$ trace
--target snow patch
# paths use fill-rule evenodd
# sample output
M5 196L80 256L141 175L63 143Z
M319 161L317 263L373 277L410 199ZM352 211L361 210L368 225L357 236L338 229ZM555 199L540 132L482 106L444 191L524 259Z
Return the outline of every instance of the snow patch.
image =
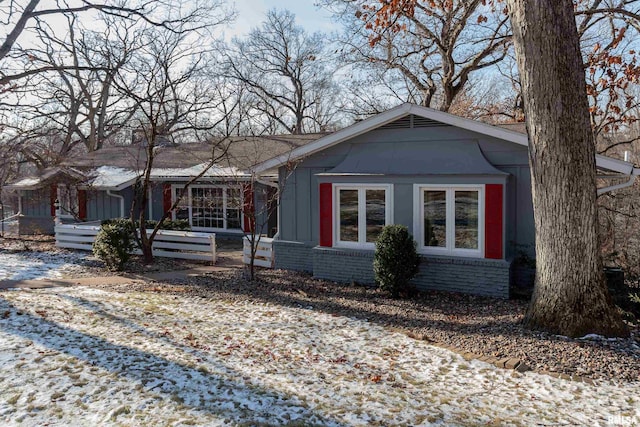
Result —
M115 425L274 425L301 424L333 426L402 425L605 425L615 417L640 422L639 384L583 384L531 373L521 374L474 360L466 361L460 355L390 331L375 323L299 308L241 300L209 299L187 293L98 291L79 287L1 293L0 302L0 424Z
M64 277L65 270L77 267L77 264L86 258L87 254L75 253L57 253L35 252L20 252L18 253L2 253L0 257L0 280L39 280L52 279Z
M90 182L90 186L97 188L114 188L133 180L139 175L134 171L122 168L109 166L101 166L94 171L93 176Z

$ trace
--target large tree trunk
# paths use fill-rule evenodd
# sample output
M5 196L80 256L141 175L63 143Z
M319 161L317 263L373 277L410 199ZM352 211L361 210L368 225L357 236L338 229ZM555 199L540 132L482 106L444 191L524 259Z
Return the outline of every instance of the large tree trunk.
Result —
M526 121L530 142L529 150L536 235L537 274L533 296L524 323L529 327L569 336L579 336L589 333L596 333L608 336L626 336L628 332L609 296L604 276L597 229L595 148L589 118L584 73L571 0L507 0L514 36L514 42L525 102Z

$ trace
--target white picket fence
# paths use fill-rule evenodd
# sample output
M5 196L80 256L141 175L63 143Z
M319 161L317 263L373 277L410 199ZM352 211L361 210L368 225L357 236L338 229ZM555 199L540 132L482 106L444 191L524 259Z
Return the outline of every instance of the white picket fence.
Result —
M273 268L274 257L273 252L272 238L261 237L258 243L255 254L254 265L267 268ZM244 237L243 242L243 263L249 265L251 260L251 242L248 237Z
M168 230L159 230L154 239L153 246L153 255L163 257L216 262L216 253L215 234ZM92 251L92 245L100 229L99 225L67 224L55 226L56 247ZM141 250L135 249L134 254L141 254ZM153 230L146 230L150 234Z

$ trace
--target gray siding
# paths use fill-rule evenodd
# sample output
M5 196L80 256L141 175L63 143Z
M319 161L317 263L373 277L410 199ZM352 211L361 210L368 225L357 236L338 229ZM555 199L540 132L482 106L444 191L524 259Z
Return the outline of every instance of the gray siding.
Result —
M506 184L505 219L506 256L511 257L515 252L515 248L533 248L534 243L533 218L527 148L518 145L453 127L442 126L426 128L385 130L375 130L317 153L303 160L285 180L287 173L281 169L280 176L281 182L285 182L281 202L280 236L282 240L303 242L308 245L317 245L319 240L319 225L318 186L320 182L345 183L385 183L394 184L394 222L408 226L411 230L413 226L413 184L419 183L432 184L470 184L495 183ZM474 175L372 176L341 176L319 177L318 174L329 170L342 162L349 153L353 144L411 142L418 143L435 140L445 148L447 141L465 140L479 145L486 159L508 176Z
M535 256L535 230L531 189L531 185L530 170L528 165L514 166L502 167L501 169L511 174L507 188L507 197L506 201L507 205L506 215L507 223L506 235L507 249L507 258L511 258L517 255L519 251L523 251L530 256Z
M311 245L317 245L319 238L319 209L318 178L316 174L325 172L328 168L303 167L295 170L289 177L284 171L280 175L280 181L282 186L282 194L280 198L280 239L290 241L296 241Z
M29 217L40 218L51 218L51 210L50 187L46 187L36 190L27 190L21 191L21 198L22 214Z
M120 198L111 196L108 195L106 191L89 191L87 195L87 220L92 221L116 218L121 217L121 203ZM119 192L115 191L111 192L112 194L124 196L124 216L128 218L133 196L133 192L132 188L127 188Z
M51 188L48 186L35 190L24 190L20 192L21 201L22 215L18 219L18 231L20 235L41 234L53 234L54 221L51 215L51 203L50 194Z

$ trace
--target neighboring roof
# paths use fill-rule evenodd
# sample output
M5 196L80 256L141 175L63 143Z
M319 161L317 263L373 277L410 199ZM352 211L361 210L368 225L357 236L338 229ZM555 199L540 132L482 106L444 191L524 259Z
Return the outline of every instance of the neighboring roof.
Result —
M175 180L186 179L197 175L210 163L212 158L218 158L215 165L206 171L203 177L216 178L232 177L237 178L249 177L248 169L253 165L316 140L326 135L325 132L315 134L234 137L207 143L188 143L156 147L154 154L154 167L151 174L152 179L170 178ZM146 146L141 143L131 145L106 147L96 151L68 158L62 162L62 166L48 169L36 176L25 177L6 187L25 190L37 188L64 171L71 171L73 178L83 182L84 186L93 188L118 191L131 185L144 169L147 157Z
M205 143L188 143L157 147L154 152L154 168L163 169L184 169L208 162L214 157L221 157L216 163L224 167L234 167L240 169L248 169L254 165L323 137L326 133L316 134L236 137ZM139 144L134 145L106 147L96 151L67 159L62 164L78 168L97 168L103 166L109 166L132 170L143 170L146 160L146 146Z
M349 153L342 162L332 169L319 175L428 175L506 175L506 173L498 170L486 160L476 142L454 141L447 141L446 147L440 146L438 141L431 141L418 145L411 142L401 142L393 144L383 143L353 144Z
M200 174L203 170L207 168L208 164L204 163L187 168L170 168L152 169L151 177L155 179L162 178L170 178L191 177ZM204 178L211 177L250 177L250 174L235 167L223 167L215 165L206 170L203 175Z
M316 153L350 139L390 123L411 114L427 119L456 127L524 146L528 146L528 137L522 123L518 124L502 126L496 126L410 103L406 103L399 106L356 123L348 127L285 153L276 156L255 166L253 170L257 173L265 172ZM598 167L604 169L628 175L634 173L634 164L596 154L596 162Z
M47 168L34 175L26 176L15 182L4 186L4 188L11 189L31 190L40 188L46 185L59 175L65 175L74 180L82 180L86 178L83 173L72 168L56 167Z
M99 189L114 190L118 191L131 185L136 179L139 173L127 169L109 166L102 166L91 172L91 173L87 181L87 187Z
M139 171L111 166L102 166L90 172L85 186L88 188L119 191L133 184L141 173ZM151 180L168 179L176 180L187 179L200 174L208 165L203 163L187 168L156 168L152 169L151 176ZM222 167L214 165L205 171L202 178L223 177L245 178L250 176L249 174L232 167Z

